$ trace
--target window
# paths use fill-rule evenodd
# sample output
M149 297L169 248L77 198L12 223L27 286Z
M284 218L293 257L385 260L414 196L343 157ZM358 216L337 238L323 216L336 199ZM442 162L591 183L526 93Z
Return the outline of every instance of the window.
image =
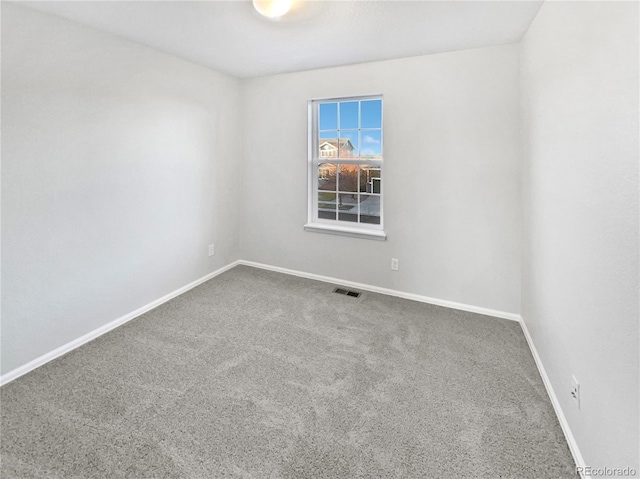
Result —
M383 112L382 97L378 95L324 100L310 100L309 105L309 143L308 174L309 178L308 219L305 229L315 231L378 239L386 239L383 229L383 186L382 179L383 151Z

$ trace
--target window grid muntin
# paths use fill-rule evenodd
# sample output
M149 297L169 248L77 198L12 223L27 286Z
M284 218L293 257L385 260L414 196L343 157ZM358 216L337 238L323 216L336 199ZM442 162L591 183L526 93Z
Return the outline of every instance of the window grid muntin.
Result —
M330 169L335 170L335 187L332 189L321 189L318 183L316 193L318 197L322 193L333 194L336 198L336 220L332 220L326 219L326 221L342 221L345 223L362 225L362 224L378 226L376 223L365 222L361 221L362 213L361 205L363 200L362 197L376 197L380 198L380 214L381 212L381 206L382 192L376 193L374 182L371 182L371 191L361 190L362 184L362 166L368 166L373 167L372 170L378 170L381 176L371 176L371 180L382 177L382 170L381 163L371 164L359 162L357 163L352 162L348 164L356 165L356 191L347 191L341 189L340 181L340 166L344 164L338 159L335 163L320 160L316 164L316 169L319 181L320 177L320 165L330 165ZM340 203L341 205L340 195L350 196L354 196L356 200L357 211L355 213L357 217L357 222L349 221L339 220L340 212ZM345 212L344 214L353 214ZM325 218L317 218L322 220Z
M368 97L352 97L353 99L348 97L340 99L316 100L317 110L314 114L314 120L316 127L317 139L321 140L320 136L322 133L333 132L337 132L337 154L336 158L343 159L357 159L364 158L361 153L362 149L362 132L371 131L380 132L380 156L368 159L381 161L384 157L384 142L383 138L384 124L383 104L381 96L372 96ZM362 113L361 102L370 100L381 100L381 109L380 128L362 128ZM341 103L353 102L358 101L358 129L348 128L342 129L340 122L340 107ZM341 131L357 131L358 135L358 157L344 157L340 156L341 149L340 147ZM320 129L320 110L319 105L329 103L337 103L337 117L336 122L337 128ZM314 152L314 158L319 157L317 149Z
M310 155L309 172L310 189L312 194L309 204L309 222L352 228L356 227L367 230L383 230L384 218L383 198L384 194L384 182L382 182L382 166L384 155L384 105L382 95L364 96L310 100L310 141L309 150ZM380 169L380 193L374 193L373 183L371 192L366 192L357 191L357 222L339 220L339 195L346 192L339 192L339 168L340 164L368 165ZM340 105L340 103L358 101L358 156L349 158L340 158ZM362 128L362 101L380 100L380 128ZM319 218L318 209L318 196L319 192L336 193L336 220L330 220ZM379 197L379 224L361 222L362 210L361 205L362 196ZM362 156L362 132L375 131L380 132L380 155L373 158ZM336 183L335 190L319 190L319 164L329 164L336 165ZM337 157L321 157L319 153L319 146L321 141L326 139L320 138L322 132L337 132ZM337 128L320 129L320 105L326 103L336 103L336 122ZM358 185L360 185L360 169L358 165ZM347 131L354 131L350 127Z

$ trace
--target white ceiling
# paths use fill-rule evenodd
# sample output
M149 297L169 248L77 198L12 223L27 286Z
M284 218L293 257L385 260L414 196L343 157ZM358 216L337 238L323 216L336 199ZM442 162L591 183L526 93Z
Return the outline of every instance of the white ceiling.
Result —
M543 1L358 1L298 1L286 16L277 21L268 20L254 11L251 1L62 1L20 2L39 10L49 12L134 41L231 75L242 78L428 54L516 42L522 38Z

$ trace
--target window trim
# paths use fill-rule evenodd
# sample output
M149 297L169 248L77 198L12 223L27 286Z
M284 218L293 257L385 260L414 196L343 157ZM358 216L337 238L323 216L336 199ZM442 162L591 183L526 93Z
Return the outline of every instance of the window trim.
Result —
M321 163L350 164L361 164L378 165L383 170L384 158L384 100L381 106L381 120L382 158L371 160L356 159L324 158L319 153L315 156L319 146L318 139L319 135L318 112L320 103L346 102L351 101L383 100L382 94L341 97L317 98L308 100L308 147L307 170L307 199L308 207L307 222L304 226L304 230L316 232L379 240L386 240L384 229L384 186L385 182L381 182L380 195L380 225L347 222L339 220L329 220L318 218L316 213L318 208L317 169L317 164ZM359 132L367 129L358 128ZM341 193L336 191L336 195Z

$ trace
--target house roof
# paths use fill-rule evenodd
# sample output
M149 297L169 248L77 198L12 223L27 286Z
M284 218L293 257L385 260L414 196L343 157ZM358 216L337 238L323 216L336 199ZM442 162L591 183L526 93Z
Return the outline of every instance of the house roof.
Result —
M338 139L334 138L322 138L319 140L320 144L319 146L321 149L323 145L328 144L335 149L339 148L338 147ZM347 148L348 149L353 150L355 149L353 145L348 138L339 139L340 143L340 147L343 149Z

